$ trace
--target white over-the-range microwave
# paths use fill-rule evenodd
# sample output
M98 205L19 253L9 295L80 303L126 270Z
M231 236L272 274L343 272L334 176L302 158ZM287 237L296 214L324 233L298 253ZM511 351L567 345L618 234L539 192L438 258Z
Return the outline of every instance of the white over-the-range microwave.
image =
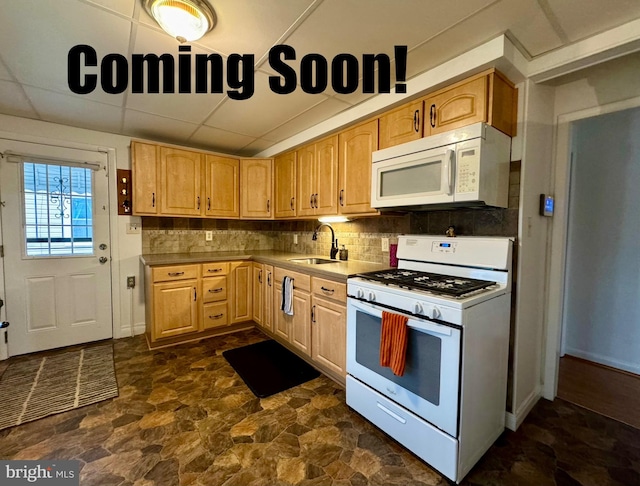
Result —
M477 123L469 126L373 152L372 163L371 207L381 209L424 209L451 206L476 206L480 205L508 207L509 172L511 137L484 123Z

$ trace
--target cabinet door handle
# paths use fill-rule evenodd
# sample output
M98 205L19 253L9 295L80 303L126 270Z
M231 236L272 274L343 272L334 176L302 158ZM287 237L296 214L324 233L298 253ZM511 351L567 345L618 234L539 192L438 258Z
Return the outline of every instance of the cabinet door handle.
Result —
M433 129L436 125L435 123L436 121L436 108L435 104L432 104L430 108L430 124Z
M211 200L209 196L207 199L207 209L208 211L211 210Z
M267 275L267 285L270 286L271 286L271 272L268 272Z
M197 301L197 292L196 287L193 288L194 292L194 302Z
M420 124L420 117L419 110L415 110L414 115L414 129L417 134L419 132Z
M223 317L225 315L223 314L219 314L215 315L209 315L208 317L211 319L219 319Z
M340 206L344 206L344 189L341 189L340 192L339 198L339 202Z
M262 270L259 270L258 279L259 283L262 283Z
M290 206L291 210L294 210L294 199L296 198L292 197L290 201Z
M313 323L317 322L315 320L315 305L313 305L311 311L311 322Z
M318 208L318 196L317 192L314 196L314 207L317 208Z
M209 293L218 293L223 291L223 290L222 286L221 288L211 289L208 290Z
M321 290L328 293L333 294L335 291L335 289L330 289L323 286L321 286Z
M182 272L168 272L168 276L174 277L184 275L185 272L184 271Z
M270 201L268 198L266 207L267 209L267 213L271 212L270 211Z
M152 207L156 208L155 207L155 205L156 201L155 192L153 192L152 195Z
M197 199L197 208L199 211L200 207L200 196L198 196Z
M214 273L222 271L222 268L217 268L215 269L208 269L207 271L210 273Z
M314 208L314 194L311 194L310 197L310 208Z

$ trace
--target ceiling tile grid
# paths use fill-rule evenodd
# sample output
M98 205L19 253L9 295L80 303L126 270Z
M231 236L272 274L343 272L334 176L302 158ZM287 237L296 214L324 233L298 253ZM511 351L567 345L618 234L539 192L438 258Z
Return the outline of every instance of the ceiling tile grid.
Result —
M245 155L255 154L376 95L362 92L362 78L353 94L341 94L332 89L329 76L326 90L316 95L303 92L299 77L300 60L307 54L322 54L329 66L337 54L349 53L357 58L360 79L363 54L386 54L390 57L391 85L395 82L394 45L407 45L407 80L506 32L530 59L640 18L639 0L462 0L453 3L434 0L263 0L210 0L217 16L216 27L207 35L191 45L192 60L198 54L222 55L223 93L178 94L132 93L131 85L121 94L106 94L99 85L90 95L73 94L68 84L67 57L70 48L83 43L95 49L99 64L106 54L120 54L130 61L132 54L170 54L178 61L178 43L163 32L142 6L142 0L25 0L3 3L0 18L0 42L6 47L0 54L0 113L151 139ZM270 49L279 43L293 46L297 59L285 62L297 72L297 88L291 94L279 95L269 89L269 76L280 74L267 62ZM227 95L228 55L254 55L254 93L247 100L232 100ZM81 75L97 73L100 68L83 66ZM190 71L195 78L194 62Z

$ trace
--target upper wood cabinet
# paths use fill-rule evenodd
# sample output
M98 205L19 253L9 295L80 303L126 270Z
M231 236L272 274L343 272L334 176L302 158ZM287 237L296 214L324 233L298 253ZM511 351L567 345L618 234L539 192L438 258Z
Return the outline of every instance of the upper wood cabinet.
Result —
M378 149L378 120L376 119L339 133L339 210L340 214L377 213L370 205L371 177L372 152Z
M517 92L513 84L506 79L501 73L492 69L466 79L429 95L424 100L424 136L433 135L478 122L485 122L511 136L515 136Z
M274 214L275 218L286 218L296 216L296 152L292 151L280 155L274 158L274 183L275 187L274 194Z
M169 215L186 216L199 216L203 214L202 203L202 190L201 179L202 157L201 153L174 148L160 146L160 195L161 213Z
M132 191L133 215L157 215L159 211L157 181L157 160L159 147L154 144L132 141L131 146L132 172Z
M204 214L211 217L230 218L238 218L240 214L240 164L239 159L225 157L207 154L205 157L205 174L206 178L205 187Z
M423 134L423 100L416 100L379 117L379 149L383 149L403 143L422 138Z
M309 145L305 146L298 150L298 158L296 184L297 216L303 216L337 215L338 210L338 134Z
M273 159L242 159L241 164L241 217L253 219L270 219L273 217L272 197L273 188L272 183L272 173Z

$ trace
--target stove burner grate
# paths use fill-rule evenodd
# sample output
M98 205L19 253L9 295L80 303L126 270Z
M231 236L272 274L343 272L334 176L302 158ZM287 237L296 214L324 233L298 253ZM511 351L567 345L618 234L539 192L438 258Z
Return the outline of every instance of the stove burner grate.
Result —
M424 272L411 270L394 269L385 271L378 271L360 274L357 276L365 279L380 282L389 285L393 285L410 290L424 290L438 294L450 296L458 298L463 297L467 294L481 290L494 285L496 282Z

